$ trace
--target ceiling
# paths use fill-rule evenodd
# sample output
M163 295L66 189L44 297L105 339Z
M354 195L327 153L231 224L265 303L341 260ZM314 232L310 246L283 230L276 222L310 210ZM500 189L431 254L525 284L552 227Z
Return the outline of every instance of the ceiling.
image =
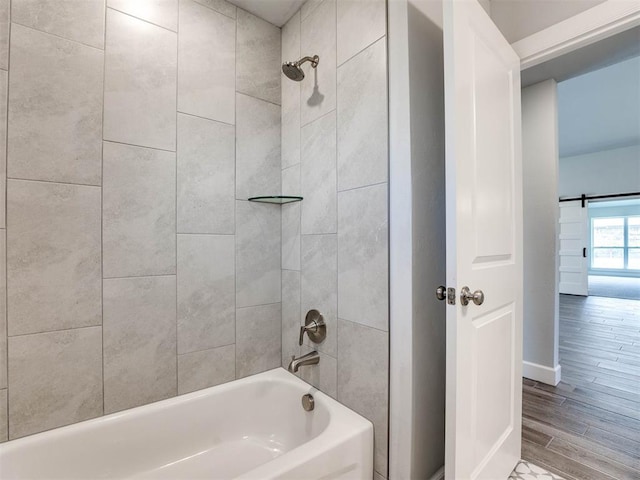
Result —
M228 0L233 4L252 13L257 16L281 28L305 2L305 0Z
M619 63L572 78L558 84L559 151L561 157L580 155L593 152L634 145L640 145L640 55Z
M635 27L611 36L538 65L527 69L521 72L522 87L531 85L552 78L559 82L596 70L609 66L640 55L640 27Z

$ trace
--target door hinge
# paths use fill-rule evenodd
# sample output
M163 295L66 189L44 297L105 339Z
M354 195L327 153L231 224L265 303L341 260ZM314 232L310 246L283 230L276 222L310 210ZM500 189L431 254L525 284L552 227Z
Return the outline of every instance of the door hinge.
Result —
M451 305L455 305L456 303L456 289L451 287L447 289L447 304Z

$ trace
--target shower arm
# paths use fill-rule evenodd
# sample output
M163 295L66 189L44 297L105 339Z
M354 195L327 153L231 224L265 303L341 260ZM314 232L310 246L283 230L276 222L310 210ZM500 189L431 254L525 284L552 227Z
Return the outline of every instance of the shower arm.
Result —
M319 56L315 54L312 58L311 56L306 56L302 58L297 62L296 61L297 66L300 66L306 62L311 62L311 67L316 68L319 62Z

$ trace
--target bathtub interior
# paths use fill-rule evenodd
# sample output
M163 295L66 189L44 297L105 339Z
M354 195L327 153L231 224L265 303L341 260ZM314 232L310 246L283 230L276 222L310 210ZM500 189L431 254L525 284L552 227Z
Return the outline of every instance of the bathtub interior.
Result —
M282 370L275 373L275 378L235 382L115 414L11 442L0 451L0 478L38 478L59 479L86 478L170 478L188 462L187 470L195 476L208 474L208 478L232 478L284 454L316 438L328 427L331 415L325 402L317 402L312 412L303 411L300 397L309 391L308 387ZM211 465L217 465L216 475L212 476Z

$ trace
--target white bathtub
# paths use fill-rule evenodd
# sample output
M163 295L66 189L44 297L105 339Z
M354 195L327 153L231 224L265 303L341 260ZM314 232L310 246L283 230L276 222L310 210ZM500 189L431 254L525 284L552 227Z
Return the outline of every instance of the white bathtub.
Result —
M0 476L3 480L16 479L170 479L174 480L209 479L323 479L371 479L373 474L373 428L370 422L287 372L279 368L237 381L137 408L16 440L0 445ZM309 413L302 408L301 396L311 392L315 400L315 409Z

